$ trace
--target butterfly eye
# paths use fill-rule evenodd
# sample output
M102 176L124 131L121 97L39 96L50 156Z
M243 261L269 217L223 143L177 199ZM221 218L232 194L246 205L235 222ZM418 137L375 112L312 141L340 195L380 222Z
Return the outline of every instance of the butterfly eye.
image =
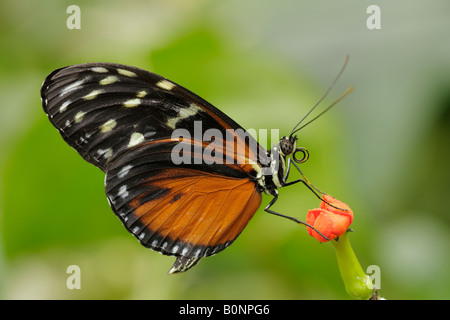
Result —
M283 137L280 141L280 148L282 153L287 156L292 154L294 150L294 144L289 138L285 137Z
M307 161L309 157L309 152L304 148L300 147L296 149L293 155L293 158L296 163L303 163ZM302 153L303 156L301 158L297 158L297 156L296 156L298 152Z

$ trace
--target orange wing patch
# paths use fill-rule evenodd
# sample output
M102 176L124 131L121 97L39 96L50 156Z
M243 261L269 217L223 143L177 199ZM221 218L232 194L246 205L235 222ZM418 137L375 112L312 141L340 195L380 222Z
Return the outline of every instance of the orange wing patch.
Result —
M175 174L173 168L151 178L146 181L152 189L151 193L155 195L155 188L167 191L160 197L154 197L146 201L146 194L142 194L130 201L129 206L133 218L127 228L136 235L143 245L159 251L165 254L187 257L199 257L212 255L222 250L232 243L246 226L260 205L261 195L255 187L255 183L247 179L235 179L188 169L174 169L181 172Z

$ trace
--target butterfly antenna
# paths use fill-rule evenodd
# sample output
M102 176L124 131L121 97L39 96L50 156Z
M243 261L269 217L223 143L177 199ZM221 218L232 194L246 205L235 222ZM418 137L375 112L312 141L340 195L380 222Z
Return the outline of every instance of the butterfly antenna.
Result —
M293 132L292 131L291 135L296 132L300 130L308 125L314 121L328 111L335 105L340 101L346 96L354 90L353 86L350 86L341 96L329 106L318 115L299 128Z
M296 132L305 126L303 126L297 130L297 128L311 113L325 98L329 93L336 83L342 74L345 69L349 59L349 55L346 55L344 61L344 62L339 72L335 78L332 83L321 98L318 101L307 113L294 127L291 132L290 137ZM333 105L329 107L324 111L328 111L332 106L338 102L337 100ZM323 114L326 112L322 112L319 116ZM317 117L312 120L319 118ZM342 96L339 100L343 98ZM308 122L309 123L313 121Z

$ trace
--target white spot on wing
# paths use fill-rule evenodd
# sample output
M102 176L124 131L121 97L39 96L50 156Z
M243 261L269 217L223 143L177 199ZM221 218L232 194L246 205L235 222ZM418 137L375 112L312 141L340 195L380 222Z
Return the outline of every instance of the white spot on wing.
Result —
M109 148L105 154L104 153L104 158L108 159L112 156L113 152L112 148Z
M67 107L67 106L72 102L68 100L63 103L62 104L59 109L60 114L61 113L65 111L66 111Z
M122 167L122 168L118 173L118 178L121 179L125 177L129 172L129 170L133 167L130 165L129 165Z
M177 123L182 120L189 117L194 115L203 110L200 107L192 102L188 108L181 108L177 117L171 118L167 120L166 125L173 129L175 129Z
M79 123L83 120L85 113L86 112L81 111L77 113L74 117L74 119L75 123Z
M95 90L91 91L91 92L82 98L85 100L91 100L95 99L98 95L99 94L104 92L104 90Z
M59 96L61 97L62 96L66 94L79 88L88 78L86 78L77 81L65 87L61 92Z
M143 90L142 90L138 92L136 96L139 98L143 98L144 97L148 94L147 91Z
M135 107L140 105L141 101L139 98L134 98L136 99L131 99L124 102L123 106L130 108Z
M119 78L117 76L113 75L109 76L108 76L101 80L100 80L99 84L102 85L108 85L113 83L119 81Z
M105 188L107 184L107 179L108 173L105 174L104 183ZM109 195L108 197L107 195L108 201L111 201L109 199Z
M130 148L137 145L141 143L145 140L143 135L140 133L136 132L131 135L130 140L128 146L128 148Z
M113 152L112 148L107 148L109 149L100 149L96 152L101 156L102 156L106 159L110 158L111 157Z
M129 194L128 190L127 192L127 187L128 186L124 185L120 187L118 194L118 196L122 198L126 198Z
M199 256L201 252L201 248L200 248L196 250L194 254L194 257L199 257Z
M109 70L103 67L94 67L90 69L93 70L91 71L98 73L107 73L108 71Z
M133 72L125 69L118 68L117 71L119 74L129 77L134 77L138 76Z
M112 130L117 124L117 123L114 119L110 119L100 126L100 129L101 133L106 133Z
M175 86L175 84L165 79L160 81L155 85L163 89L168 90L172 90Z

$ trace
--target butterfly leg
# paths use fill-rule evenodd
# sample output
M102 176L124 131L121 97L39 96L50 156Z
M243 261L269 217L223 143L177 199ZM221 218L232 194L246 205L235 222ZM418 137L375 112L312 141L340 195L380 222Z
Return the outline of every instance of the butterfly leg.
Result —
M289 219L299 224L301 224L311 228L324 238L327 240L331 240L331 239L323 235L322 233L312 226L304 222L293 217L281 214L269 209L276 203L276 202L278 199L278 193L275 189L276 194L270 203L265 207L264 211L274 215ZM299 182L301 181L294 181L294 183Z
M334 206L327 201L318 193L323 194L325 193L321 191L309 182L303 174L295 162L292 162L290 158L288 160L286 173L284 179L284 185L282 186L288 186L301 182L320 200L326 203L330 206L337 209L345 211L348 211L345 209ZM286 181L289 175L291 162L293 164L302 176L304 178L296 180L295 181L287 182Z
M295 163L291 161L291 157L290 159L289 157L287 165L286 173L283 179L283 186L289 186L301 182L309 189L322 201L324 201L324 199L316 192L318 192L322 194L324 193L322 192L315 187L309 182ZM288 182L286 182L289 176L291 166L291 162L293 164L302 176L303 177L302 179L298 179L294 181Z

